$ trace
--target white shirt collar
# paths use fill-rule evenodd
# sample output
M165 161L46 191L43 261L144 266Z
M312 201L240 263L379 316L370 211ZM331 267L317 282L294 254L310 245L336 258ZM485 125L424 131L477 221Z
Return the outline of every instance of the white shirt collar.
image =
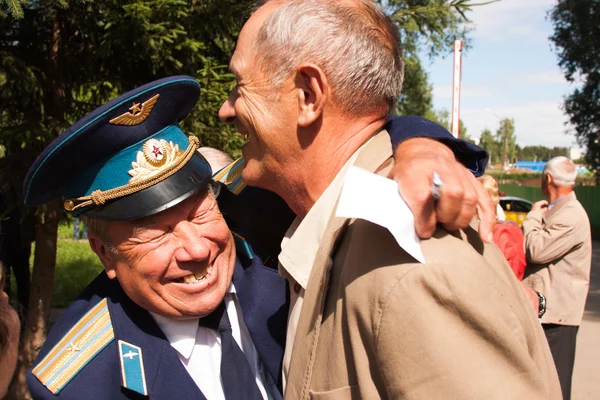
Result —
M318 252L321 240L325 232L332 211L342 188L345 175L349 167L354 164L360 152L371 139L357 150L344 165L330 184L302 220L296 218L286 233L281 245L282 250L278 257L280 264L279 272L286 279L291 278L306 290L311 271Z
M183 357L188 360L192 354L196 341L197 332L199 327L199 318L184 320L174 320L152 312L150 312L151 315L157 323L172 347ZM236 293L236 292L233 282L227 292L229 294Z

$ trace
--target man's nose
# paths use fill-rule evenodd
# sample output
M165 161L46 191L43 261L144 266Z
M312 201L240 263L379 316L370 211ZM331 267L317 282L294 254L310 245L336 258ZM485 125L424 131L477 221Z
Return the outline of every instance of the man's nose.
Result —
M236 115L234 105L236 93L235 95L235 88L219 109L218 116L221 121L226 124L231 124L235 123Z
M178 223L176 236L179 240L179 246L175 253L175 257L179 262L196 261L203 261L210 257L210 249L208 241L202 235L200 231L196 229L193 223L187 222Z

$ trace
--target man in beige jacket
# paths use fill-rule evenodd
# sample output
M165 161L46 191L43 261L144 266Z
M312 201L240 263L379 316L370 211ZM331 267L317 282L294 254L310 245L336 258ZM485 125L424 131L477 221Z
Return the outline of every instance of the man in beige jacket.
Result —
M395 183L375 174L386 175L392 165L392 152L387 133L381 130L400 95L403 77L403 62L397 28L371 0L291 0L265 2L243 27L230 66L239 83L218 113L223 122L233 123L249 140L242 149L246 164L242 177L247 184L270 189L282 197L298 217L283 240L279 271L289 280L291 300L284 365L285 394L287 399L365 399L388 398L425 399L560 399L560 390L551 355L536 316L498 248L484 244L471 229L452 234L438 227L432 239L418 245L411 224L403 224L412 217L391 214L400 209ZM446 189L435 176L431 183L442 192ZM448 207L442 195L438 207Z
M528 264L523 282L539 293L546 309L540 308L541 321L552 352L560 380L564 399L570 399L571 383L574 362L577 332L582 319L589 287L591 264L591 234L588 216L573 191L577 174L575 164L566 157L555 157L546 164L542 178L542 191L549 201L543 200L535 203L523 224Z

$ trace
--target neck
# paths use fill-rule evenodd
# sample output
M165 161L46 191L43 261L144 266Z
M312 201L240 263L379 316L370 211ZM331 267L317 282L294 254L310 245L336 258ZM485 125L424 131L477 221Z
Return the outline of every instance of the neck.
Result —
M574 189L565 187L560 187L556 186L558 187L553 187L549 192L549 202L551 203L571 193Z
M328 187L345 164L359 148L371 138L385 123L385 118L370 117L357 120L350 124L345 120L331 118L327 123L323 122L318 131L314 135L314 139L310 144L303 148L300 156L292 171L285 177L285 188L277 192L300 219L305 217L318 199Z

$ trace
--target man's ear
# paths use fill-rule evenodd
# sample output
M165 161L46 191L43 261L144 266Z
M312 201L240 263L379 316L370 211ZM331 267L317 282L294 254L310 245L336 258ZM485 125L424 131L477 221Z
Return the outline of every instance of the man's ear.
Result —
M325 105L328 99L329 93L329 84L327 78L321 68L313 64L303 64L297 67L296 84L297 85L299 110L298 123L299 127L306 127L311 125L321 117Z
M553 178L551 174L546 174L547 184L549 185L553 182Z
M110 279L114 279L117 277L116 272L116 254L111 251L104 242L90 232L88 232L88 241L93 251L97 255L101 262L104 267L105 271L107 275Z

